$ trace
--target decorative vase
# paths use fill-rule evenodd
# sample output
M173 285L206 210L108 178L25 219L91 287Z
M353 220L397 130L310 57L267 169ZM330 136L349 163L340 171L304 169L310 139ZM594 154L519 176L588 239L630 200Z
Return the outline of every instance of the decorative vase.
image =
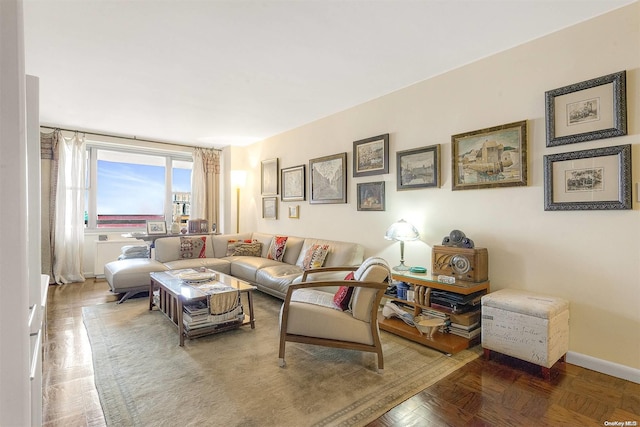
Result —
M178 234L180 231L180 226L178 222L176 221L174 221L171 226L171 233L174 234Z

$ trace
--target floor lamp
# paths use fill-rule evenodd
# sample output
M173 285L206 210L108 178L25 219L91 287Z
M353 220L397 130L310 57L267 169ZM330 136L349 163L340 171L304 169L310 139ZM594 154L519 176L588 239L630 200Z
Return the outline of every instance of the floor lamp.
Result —
M236 188L236 233L239 233L240 211L240 191L242 187L244 187L246 180L246 171L240 170L231 171L231 185Z

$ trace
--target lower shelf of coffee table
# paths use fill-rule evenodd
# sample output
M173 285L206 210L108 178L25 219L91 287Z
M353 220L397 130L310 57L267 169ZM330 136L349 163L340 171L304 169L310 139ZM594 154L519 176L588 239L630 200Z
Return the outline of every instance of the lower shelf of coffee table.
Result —
M244 314L244 319L241 321L229 322L221 324L202 327L188 330L185 327L184 333L185 337L190 338L195 338L217 333L235 329L239 328L245 325L250 325L250 318L248 314Z
M408 339L421 344L449 354L454 354L477 344L480 342L480 336L469 339L450 333L442 333L438 331L434 333L433 338L430 338L425 335L421 335L417 329L408 325L401 320L394 318L385 318L380 314L378 322L381 329Z

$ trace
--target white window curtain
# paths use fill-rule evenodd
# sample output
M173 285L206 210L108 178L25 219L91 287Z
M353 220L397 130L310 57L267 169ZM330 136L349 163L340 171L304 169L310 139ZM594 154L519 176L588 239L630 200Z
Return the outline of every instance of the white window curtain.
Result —
M191 187L192 194L190 218L195 219L207 219L211 228L218 223L219 207L219 190L220 156L217 150L201 148L195 148L193 155L193 165Z
M71 138L59 137L57 146L58 162L58 178L56 196L53 253L53 271L55 282L60 284L65 283L84 282L83 267L85 187L86 163L85 138L77 133Z

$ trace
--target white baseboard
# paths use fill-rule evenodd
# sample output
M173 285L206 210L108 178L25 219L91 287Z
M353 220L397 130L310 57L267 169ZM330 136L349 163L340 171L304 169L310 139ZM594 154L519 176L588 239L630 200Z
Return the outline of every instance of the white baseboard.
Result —
M569 351L566 356L566 362L605 374L640 384L640 370L611 362L586 355Z

